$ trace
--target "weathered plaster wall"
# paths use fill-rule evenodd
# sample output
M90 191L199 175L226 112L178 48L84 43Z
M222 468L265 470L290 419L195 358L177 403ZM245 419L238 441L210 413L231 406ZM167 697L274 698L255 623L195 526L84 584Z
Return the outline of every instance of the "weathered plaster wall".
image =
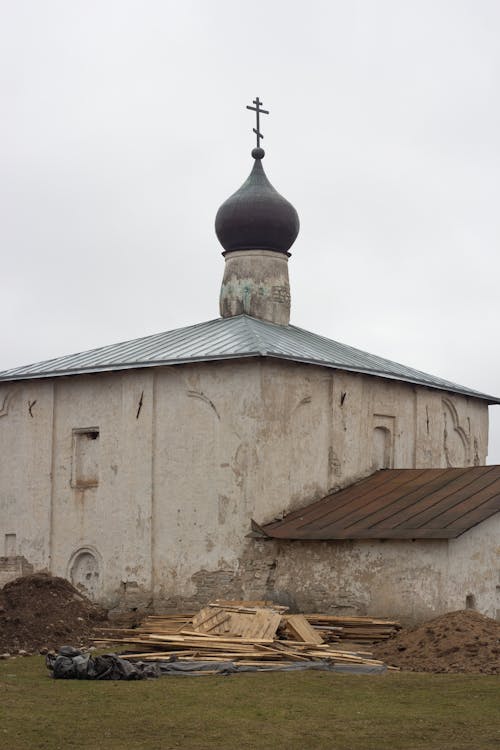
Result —
M66 378L55 381L54 453L51 542L51 570L60 575L76 578L85 587L85 564L79 572L78 553L96 556L99 581L93 582L96 593L111 605L122 596L133 597L137 587L143 592L150 590L151 572L152 418L153 371L144 370L119 374ZM75 486L72 470L74 441L73 430L98 427L98 484L87 488Z
M47 382L20 383L4 386L0 389L0 555L7 557L22 556L38 569L49 567L49 547L51 504L51 467L53 400L53 383Z
M468 607L468 597L472 596L471 606L489 617L500 618L500 515L498 514L454 540L308 542L256 541L257 551L247 553L259 561L259 570L246 567L246 575L237 574L236 579L241 578L244 596L273 598L304 611L328 611L341 614L358 614L396 618L405 623L416 623L450 611Z
M223 318L243 314L282 325L288 325L290 317L290 305L291 301L288 268L288 257L284 253L265 250L240 250L225 253L225 269L220 295L220 313Z
M472 606L490 617L500 619L500 514L497 514L456 539L449 542L448 565L449 580L448 585L447 608L450 611L465 607L466 596L472 597Z
M416 431L415 444L416 448L415 468L481 465L485 465L488 449L488 413L483 403L475 399L453 396L429 389L417 388L416 393Z
M14 556L0 556L0 588L2 588L6 583L19 577L27 575L34 572L34 566L28 563L23 556Z
M30 564L73 579L111 607L153 603L158 607L202 603L216 595L241 595L275 586L298 600L308 592L310 607L333 608L353 595L361 610L380 613L393 607L393 573L375 580L353 571L384 565L395 573L406 565L416 609L435 606L418 593L420 585L439 589L436 575L426 561L443 556L444 544L368 543L353 551L349 545L292 545L286 572L270 547L247 537L252 517L261 524L370 473L381 465L402 468L485 463L487 445L487 406L481 402L396 382L277 360L248 360L198 364L1 385L0 391L0 545L11 545L15 534L15 555L23 555ZM96 443L87 445L97 463L97 477L84 482L75 475L79 446L85 429ZM347 582L349 568L353 572L350 588L338 586L341 569ZM320 584L326 570L335 571L333 584ZM317 571L305 574L317 562Z

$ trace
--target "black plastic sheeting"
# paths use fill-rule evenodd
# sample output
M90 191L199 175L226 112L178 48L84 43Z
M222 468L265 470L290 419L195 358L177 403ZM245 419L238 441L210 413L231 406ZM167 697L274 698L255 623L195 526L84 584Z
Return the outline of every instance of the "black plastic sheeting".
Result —
M93 656L69 646L61 647L58 654L47 654L45 663L55 679L110 680L140 680L150 678L157 678L165 675L188 676L202 676L208 673L226 675L248 672L290 672L312 670L356 674L379 674L387 671L385 666L358 664L336 664L332 661L323 661L297 662L291 665L278 666L274 665L240 666L230 661L179 661L174 656L167 660L141 661L131 661L115 654Z

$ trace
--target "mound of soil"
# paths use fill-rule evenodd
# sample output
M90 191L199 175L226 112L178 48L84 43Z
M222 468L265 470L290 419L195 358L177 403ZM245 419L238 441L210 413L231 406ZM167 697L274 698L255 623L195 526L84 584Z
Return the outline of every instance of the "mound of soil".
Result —
M471 610L463 610L445 614L417 627L400 631L396 636L388 641L374 645L372 650L376 658L384 660L388 664L398 666L402 669L410 671L443 673L458 672L496 674L500 673L500 622L494 620Z
M107 613L84 596L65 579L42 573L38 573L15 579L7 584L0 591L0 653L17 653L20 649L30 653L36 653L42 648L56 649L64 644L87 645L91 641L94 628L105 620Z

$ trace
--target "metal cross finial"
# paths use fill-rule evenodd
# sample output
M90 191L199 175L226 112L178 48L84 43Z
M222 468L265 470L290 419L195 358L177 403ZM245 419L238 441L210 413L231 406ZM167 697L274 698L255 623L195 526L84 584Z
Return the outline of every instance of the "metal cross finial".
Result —
M254 107L247 104L246 108L256 112L256 128L253 128L253 132L257 135L257 148L260 148L260 140L264 138L260 131L260 113L269 114L269 112L261 108L262 103L258 97L253 101Z

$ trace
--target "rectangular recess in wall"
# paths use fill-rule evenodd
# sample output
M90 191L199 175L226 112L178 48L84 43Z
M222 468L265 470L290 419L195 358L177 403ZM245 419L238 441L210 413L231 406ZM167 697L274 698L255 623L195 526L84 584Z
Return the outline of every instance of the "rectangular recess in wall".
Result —
M90 427L73 429L72 477L71 482L71 486L75 488L84 489L98 486L99 479L99 427Z

